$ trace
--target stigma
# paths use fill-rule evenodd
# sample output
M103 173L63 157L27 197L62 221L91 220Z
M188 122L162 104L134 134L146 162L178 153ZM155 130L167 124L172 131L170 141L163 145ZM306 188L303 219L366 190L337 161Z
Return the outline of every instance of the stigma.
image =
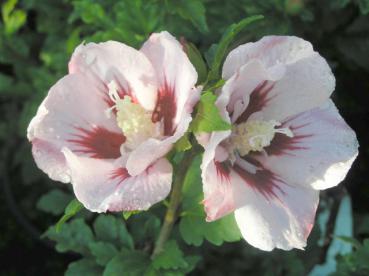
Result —
M232 134L229 141L230 146L232 152L236 152L241 156L246 156L250 151L260 152L264 151L264 148L270 145L276 133L280 133L285 135L289 137L293 137L292 131L288 128L278 128L282 124L274 120L267 121L261 120L254 120L239 124L233 127Z
M113 81L108 84L109 92L109 96L115 104L114 106L106 110L107 116L110 116L112 109L116 109L116 116L117 124L122 131L126 139L124 147L132 150L134 149L149 138L156 137L160 136L159 124L152 122L152 113L146 110L139 104L133 102L130 96L125 96L121 100L117 91L117 87L114 81Z

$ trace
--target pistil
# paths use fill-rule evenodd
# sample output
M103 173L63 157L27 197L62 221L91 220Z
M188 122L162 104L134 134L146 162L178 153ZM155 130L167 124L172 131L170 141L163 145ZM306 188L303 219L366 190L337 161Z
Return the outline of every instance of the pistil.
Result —
M276 128L282 124L273 120L268 121L258 120L253 120L255 121L250 121L236 125L233 129L232 135L229 142L231 146L231 151L237 153L241 156L245 156L252 151L261 152L266 147L270 145L276 133L280 133L285 135L289 137L293 137L292 131L288 128Z
M113 107L106 110L107 114L111 113L112 109L116 109L117 113L116 114L117 123L126 138L126 143L125 141L124 147L132 150L149 138L154 137L158 137L160 134L159 123L153 123L151 119L152 115L150 111L145 110L142 106L137 103L132 102L131 97L125 96L121 100L117 91L117 87L114 81L113 81L108 84L109 90L109 96L115 104Z

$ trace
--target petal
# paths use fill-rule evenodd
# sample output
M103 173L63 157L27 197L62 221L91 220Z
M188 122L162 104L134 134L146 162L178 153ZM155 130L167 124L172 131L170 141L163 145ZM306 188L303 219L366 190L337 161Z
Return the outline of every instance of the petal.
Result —
M198 141L204 148L204 152L201 166L204 196L204 204L207 215L207 220L213 220L226 214L232 211L233 202L231 197L227 197L228 193L228 188L224 181L227 180L226 173L220 163L228 157L227 154L220 145L221 142L231 135L231 130L225 131L217 131L197 137ZM219 110L221 117L227 122L231 121L227 110L227 106L230 100L232 90L225 88L220 94L215 103Z
M103 88L98 83L79 74L71 74L63 78L54 85L50 90L47 96L40 106L36 115L31 121L27 131L28 138L33 144L34 157L39 167L51 176L52 179L59 180L65 182L66 167L64 158L60 153L61 148L66 146L82 155L92 156L98 158L116 158L120 156L120 146L124 141L124 137L121 131L117 128L116 123L114 118L107 118L104 112L107 106L100 96ZM60 173L60 177L56 175ZM46 154L39 154L43 152Z
M220 150L221 146L217 148L215 158L203 171L202 177L204 193L204 203L208 221L215 220L245 205L245 186L249 187L263 196L265 200L273 199L277 198L277 192L281 190L286 184L280 177L264 167L254 159L245 159L237 158L233 164L227 160L227 156Z
M241 82L241 84L233 84L234 87L245 87L244 91L250 98L244 101L249 104L236 122L246 121L251 114L258 111L262 112L263 116L265 120L276 120L281 121L285 118L316 107L320 105L326 101L334 90L335 84L335 79L326 61L318 53L313 51L310 43L295 37L267 37L257 42L245 44L232 51L226 61L223 70L224 77L230 78L229 81ZM242 78L232 79L232 74L239 72L240 68L250 63L256 64L255 59L265 68L264 78L258 73L258 78L253 80L261 79L256 85L252 82L248 86ZM271 76L277 74L278 78L271 78ZM252 85L256 88L249 90ZM282 78L281 72L285 72ZM261 70L254 68L258 72Z
M154 204L164 199L168 194L170 190L172 177L172 168L169 162L165 159L161 159L156 162L141 174L134 177L130 176L127 171L122 165L122 160L112 161L114 160L103 160L84 157L79 157L64 147L63 152L70 168L73 187L77 198L88 209L94 212L98 212L130 210L145 210Z
M306 245L306 240L310 233L314 223L315 214L319 200L319 192L315 190L285 185L282 192L277 190L277 197L266 200L263 195L249 187L245 187L243 192L245 205L235 211L235 215L236 221L245 240L253 246L263 250L270 251L275 248L279 248L285 250L289 250L294 248L303 249Z
M203 202L205 211L207 215L206 220L209 221L213 221L226 215L234 211L236 208L233 190L233 188L230 177L230 171L229 167L225 164L221 162L217 161L213 161L208 164L206 170L202 170L202 180L203 184L204 200Z
M358 143L355 133L345 122L330 99L325 105L290 118L283 123L283 127L289 127L294 134L294 138L289 138L285 135L277 134L273 141L271 146L265 149L268 155L260 155L256 157L265 167L270 169L284 178L289 184L297 186L313 187L315 189L325 189L335 186L344 179L358 153Z
M110 211L133 210L145 210L154 204L166 198L170 192L172 180L172 167L169 161L164 158L161 158L146 169L144 172L137 176L129 178L121 184L118 194L110 198L109 209Z
M171 35L167 32L156 33L151 35L147 42L145 42L140 51L146 55L153 65L159 82L159 96L156 104L155 115L155 120L164 120L165 135L172 135L176 127L182 119L184 114L192 111L192 107L197 102L192 99L198 97L198 90L194 89L197 79L197 73L195 69L184 52L180 43Z
M216 131L209 134L203 134L197 137L198 141L204 148L204 153L201 166L203 180L204 178L204 172L206 171L209 164L214 161L217 150L219 150L219 144L228 137L231 135L231 129L226 131ZM215 103L218 109L221 116L226 122L230 123L231 119L229 113L227 109L231 100L233 90L230 83L226 83L220 93Z
M275 82L281 79L285 73L285 67L277 67L272 70L268 70L259 60L250 60L247 64L243 65L230 79L226 81L225 85L223 86L221 94L229 94L229 101L227 104L227 110L230 114L232 123L239 120L246 121L250 115L263 109L270 99L268 94L273 87Z
M200 88L198 89L194 88L197 78L197 74L194 68L183 51L181 45L168 32L162 32L158 34L153 34L140 50L149 58L156 70L157 77L160 83L159 94L154 112L152 118L154 122L159 121L163 122L165 136L162 140L150 138L139 146L129 155L126 166L128 171L131 175L137 175L141 173L156 160L162 157L170 151L174 143L182 137L187 130L192 119L191 115L193 108L199 97Z
M53 180L58 181L65 183L69 183L70 181L69 170L66 164L64 156L61 152L59 148L54 146L53 144L42 140L37 138L32 140L32 153L38 168L47 173L49 177Z
M225 61L223 67L223 78L228 79L234 74L236 73L239 68L246 64L251 60L255 59L259 60L267 68L269 68L279 64L292 64L298 61L298 60L306 58L315 53L311 44L311 43L300 38L292 36L266 36L256 42L252 42L241 45L230 52Z
M117 83L120 96L129 95L138 101L142 106L148 110L154 110L157 94L157 81L155 75L153 66L144 54L122 43L114 41L107 41L109 42L82 44L75 49L69 64L69 69L70 73L83 73L87 75L92 75L96 78L98 78L107 86L112 80Z
M295 63L286 66L286 73L282 79L274 83L274 85L268 94L269 101L266 104L261 110L265 119L281 121L286 118L307 110L317 107L327 101L334 90L335 86L335 79L326 61L318 53L308 58L300 60Z
M276 247L287 250L294 248L303 248L306 244L306 240L312 228L319 197L319 192L309 188L292 186L288 184L275 173L264 168L259 164L257 170L252 171L252 164L243 164L236 162L233 167L227 162L215 162L210 163L203 179L205 196L204 205L207 216L207 221L213 221L235 210L236 220L243 236L250 244L263 250L271 250Z
M190 114L185 114L178 125L174 134L162 140L151 138L144 142L140 145L133 151L130 154L127 161L126 167L128 171L131 175L137 175L141 173L149 166L158 159L166 155L171 149L176 141L178 141L184 134L187 130L192 118Z

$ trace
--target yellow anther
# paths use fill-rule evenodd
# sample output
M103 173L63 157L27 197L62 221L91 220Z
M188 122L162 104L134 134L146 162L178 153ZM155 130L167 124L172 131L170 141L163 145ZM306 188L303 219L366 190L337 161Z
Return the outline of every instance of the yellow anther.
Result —
M109 92L109 96L115 105L105 111L108 118L110 118L110 115L114 108L116 111L116 117L117 123L126 138L124 145L124 147L130 149L134 149L143 142L149 138L154 137L158 137L160 134L157 124L152 122L152 113L144 109L140 104L132 102L131 97L125 95L122 100L119 96L117 85L113 80L108 84Z
M156 124L152 122L151 117L151 112L146 111L145 109L138 104L132 102L130 96L125 96L124 98L116 101L117 119L117 124L122 130L126 138L126 142L125 144L128 148L133 149L146 140L151 137L155 137L157 133L157 129Z
M269 121L254 120L236 125L233 129L232 135L230 139L231 151L237 151L239 155L243 156L247 154L251 151L262 151L266 147L270 145L276 133L281 133L286 135L289 137L293 137L292 131L288 128L277 128L275 127L282 125L278 122L273 120Z

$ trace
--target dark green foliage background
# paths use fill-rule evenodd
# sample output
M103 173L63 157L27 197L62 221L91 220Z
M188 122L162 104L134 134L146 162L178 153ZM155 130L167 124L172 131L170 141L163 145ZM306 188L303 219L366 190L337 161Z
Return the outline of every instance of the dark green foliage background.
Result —
M61 242L56 249L64 254L55 252L52 241L38 238L49 226L55 223L72 197L72 193L68 186L51 182L35 165L32 158L30 146L25 137L27 125L52 84L66 73L68 60L75 47L83 41L94 41L117 40L138 48L151 32L166 30L195 44L207 56L211 56L210 45L218 42L225 29L231 24L251 15L263 14L265 19L249 27L238 37L234 45L255 40L266 34L284 34L300 36L312 42L314 46L329 62L336 76L337 86L333 97L343 116L357 133L360 145L360 155L346 179L340 186L322 193L322 200L331 210L327 225L328 234L321 245L317 243L320 233L317 225L308 241L307 250L284 252L277 250L270 253L257 250L249 246L245 242L225 243L219 247L214 245L226 240L221 233L211 232L210 228L199 229L210 236L204 241L195 237L186 235L186 225L177 225L174 232L180 245L170 242L167 249L174 254L169 261L177 267L172 276L186 272L184 263L194 264L199 258L187 256L202 256L192 275L305 275L317 264L324 262L331 238L340 198L349 193L353 202L354 239L345 242L358 243L351 254L338 257L337 275L369 275L369 240L364 241L369 235L369 190L368 186L369 160L369 111L369 0L227 0L126 0L122 1L106 0L51 0L2 1L2 18L0 26L0 172L2 189L0 193L0 254L1 258L0 275L62 275L70 262L80 259L80 252L86 256L81 267L85 270L70 266L75 275L99 275L106 264L111 261L110 270L125 266L134 267L134 262L128 263L127 256L134 256L143 263L147 261L141 252L150 250L165 209L162 205L154 207L150 215L140 214L131 216L125 226L122 216L96 216L84 211L65 228L58 236L49 229L49 238ZM167 255L156 261L156 268L165 269ZM108 229L117 229L110 233L101 233L98 223L106 223ZM118 239L123 248L117 257L111 259L118 251L112 244ZM204 243L197 248L186 243ZM226 237L238 235L227 230ZM139 251L131 251L134 245ZM108 271L106 275L118 275ZM217 231L225 231L226 226Z

